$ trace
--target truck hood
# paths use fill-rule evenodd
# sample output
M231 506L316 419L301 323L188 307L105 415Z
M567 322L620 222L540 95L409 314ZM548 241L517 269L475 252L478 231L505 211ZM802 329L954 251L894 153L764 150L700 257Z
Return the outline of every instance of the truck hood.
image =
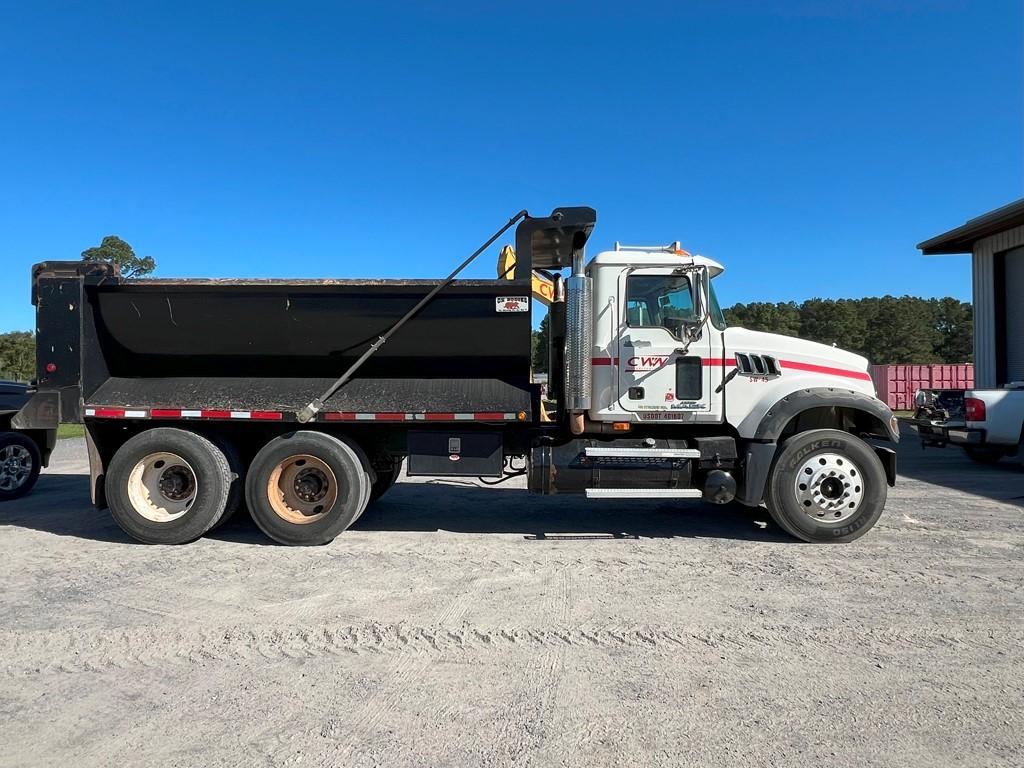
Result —
M771 355L777 358L784 372L789 372L826 377L867 392L874 395L874 388L869 372L869 361L863 356L835 347L803 339L740 328L728 328L724 333L726 350L730 359L737 353L751 353Z

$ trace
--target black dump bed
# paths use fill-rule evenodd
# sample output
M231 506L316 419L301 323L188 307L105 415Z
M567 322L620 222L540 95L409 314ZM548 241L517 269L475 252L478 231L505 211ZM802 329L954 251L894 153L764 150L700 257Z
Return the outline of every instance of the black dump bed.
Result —
M115 268L105 263L68 261L38 263L33 270L33 300L37 309L37 366L39 385L33 420L77 421L94 409L140 409L156 410L277 411L287 420L327 390L374 342L440 284L436 281L380 280L123 280ZM444 414L501 413L504 420L533 421L539 394L530 381L531 345L531 269L560 268L579 258L597 217L591 208L559 208L548 217L534 218L522 212L506 224L522 219L516 231L517 279L457 280L443 288L360 367L354 377L325 402L321 414Z
M436 285L435 281L122 280L104 266L54 262L38 265L36 282L40 361L45 386L75 385L80 364L83 405L105 408L268 410L297 411L326 389L374 341ZM528 281L457 281L443 290L360 368L357 377L326 402L324 411L361 412L415 412L532 411L533 389L530 383L531 328ZM81 322L81 359L67 348L70 334ZM47 362L55 362L58 371L46 373ZM80 306L71 296L81 290Z

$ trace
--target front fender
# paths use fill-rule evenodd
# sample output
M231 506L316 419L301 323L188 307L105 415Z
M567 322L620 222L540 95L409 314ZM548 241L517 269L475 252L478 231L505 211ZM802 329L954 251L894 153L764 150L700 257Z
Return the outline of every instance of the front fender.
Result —
M891 410L878 399L853 390L825 387L818 387L799 390L786 395L772 405L760 420L752 437L759 441L777 441L788 423L797 415L810 409L836 407L863 412L877 419L883 426L889 439L895 443L899 442L898 426Z

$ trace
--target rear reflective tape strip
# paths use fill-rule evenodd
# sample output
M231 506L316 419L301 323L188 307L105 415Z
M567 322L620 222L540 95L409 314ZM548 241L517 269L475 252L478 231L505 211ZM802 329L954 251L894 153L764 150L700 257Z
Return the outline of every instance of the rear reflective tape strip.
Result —
M200 410L155 408L148 410L140 410L97 407L86 407L85 416L101 418L169 419L178 418L211 419L277 420L284 420L284 412L274 411L235 411L207 409Z
M259 420L283 420L283 413L275 411L251 411L250 414L252 419Z
M517 413L499 412L454 413L444 412L418 413L365 413L343 412L323 412L320 417L326 421L513 421L517 420Z

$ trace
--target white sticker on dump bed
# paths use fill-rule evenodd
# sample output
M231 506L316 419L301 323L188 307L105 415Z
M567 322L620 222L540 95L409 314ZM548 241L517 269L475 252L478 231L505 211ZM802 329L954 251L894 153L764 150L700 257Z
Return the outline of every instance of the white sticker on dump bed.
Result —
M529 297L496 297L496 312L528 312L530 308Z

